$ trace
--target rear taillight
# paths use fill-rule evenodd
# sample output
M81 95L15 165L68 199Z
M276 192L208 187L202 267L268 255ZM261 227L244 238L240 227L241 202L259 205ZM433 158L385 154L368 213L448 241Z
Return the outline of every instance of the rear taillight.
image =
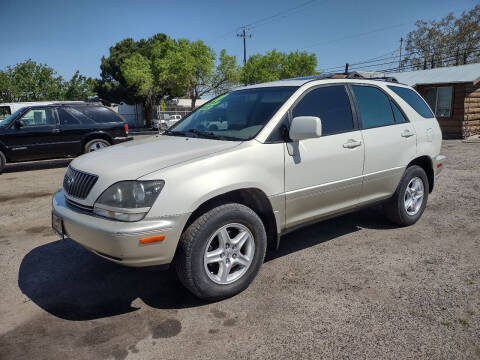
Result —
M126 132L127 136L129 131L128 124L124 124L125 134Z

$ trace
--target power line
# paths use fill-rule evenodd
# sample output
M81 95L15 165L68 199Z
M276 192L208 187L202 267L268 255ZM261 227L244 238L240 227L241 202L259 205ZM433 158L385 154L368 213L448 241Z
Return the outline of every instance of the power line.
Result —
M349 66L350 70L358 70L368 68L375 67L397 63L399 61L392 59L397 59L397 55L392 56L367 60L355 63L350 63ZM337 71L342 71L345 65L339 65L339 66L327 68L321 68L324 72ZM423 56L424 55L422 51L416 50L403 55L404 59L410 56L415 54ZM453 56L454 52L450 52L442 55L444 56L446 55ZM387 54L393 54L399 50L396 50ZM404 65L399 64L398 68L400 68ZM478 48L473 48L469 50L475 50ZM392 61L386 61L390 59ZM357 66L359 65L363 65L365 66ZM364 65L365 64L371 64L369 65ZM442 61L441 59L437 61ZM435 50L432 52L435 53Z
M417 68L422 66L419 64L412 64L410 65L399 67L395 67L379 70L377 71L380 72L389 73L398 71L401 69L412 69ZM439 62L452 61L456 59L457 55L451 55L449 56L437 59L433 58L434 62ZM471 51L470 55L474 54L475 55L480 55L480 48L476 49L478 50Z
M291 8L282 11L278 13L273 15L256 21L247 25L249 27L252 29L255 28L269 24L280 19L284 19L285 18L296 14L303 10L304 10L304 8L313 3L319 1L317 0L310 0L305 2Z
M371 58L354 63L351 63L350 66L360 65L363 64L367 63L378 62L387 59L396 58L396 55L392 55L398 51L399 50L395 50L388 53L378 56L374 58ZM341 68L342 69L344 68L344 65L339 66L323 67L318 67L324 71L327 71ZM393 56L385 57L387 55L391 55Z
M295 14L302 10L309 5L320 0L309 0L293 7L286 9L272 15L267 16L256 20L244 26L238 27L223 34L218 37L222 38L240 31L244 28L248 30L262 26L287 17Z
M449 52L451 53L446 53L442 55L444 56L439 58L434 56L433 55L433 60L437 62L455 60L458 56L456 52ZM400 65L393 68L395 69L408 68L409 66L418 67L418 65L416 64L412 64L410 65L405 65L407 66ZM380 64L375 64L377 65L361 66L359 67L355 70L367 68L375 66L377 66ZM471 54L475 54L476 52L480 51L480 47L476 48L472 48ZM390 61L392 62L387 62L382 65L387 65L397 63L397 61ZM420 58L416 58L419 59L420 61Z
M360 37L374 33L380 32L412 24L415 22L405 22L407 23L403 23L389 26L372 30L367 32L360 33L339 38L321 42L317 43L307 46L303 47L302 50L311 48L331 43L335 43L341 41L350 39Z

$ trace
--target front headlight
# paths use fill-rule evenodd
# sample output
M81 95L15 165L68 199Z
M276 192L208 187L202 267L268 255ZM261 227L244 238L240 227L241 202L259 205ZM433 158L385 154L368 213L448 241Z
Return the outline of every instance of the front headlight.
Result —
M138 221L143 219L150 209L164 186L164 180L154 180L152 181L124 181L111 185L97 200L94 206L94 213L105 217L123 221Z

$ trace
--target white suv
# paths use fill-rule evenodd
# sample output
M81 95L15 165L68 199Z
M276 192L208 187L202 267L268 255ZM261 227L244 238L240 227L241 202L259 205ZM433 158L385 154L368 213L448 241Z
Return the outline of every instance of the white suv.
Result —
M445 158L440 153L442 135L438 123L425 101L410 87L392 82L361 79L295 79L244 87L218 97L203 105L164 134L118 145L76 158L66 173L62 189L53 196L52 228L62 236L67 236L102 257L123 265L142 266L173 264L183 284L198 297L212 299L228 297L245 289L259 272L268 245L278 247L280 236L301 226L382 201L387 218L401 226L414 224L422 215L437 174L441 171Z

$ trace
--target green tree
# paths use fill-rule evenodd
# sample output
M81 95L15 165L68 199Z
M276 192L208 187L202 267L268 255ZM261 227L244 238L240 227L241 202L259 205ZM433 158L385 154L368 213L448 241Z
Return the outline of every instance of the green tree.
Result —
M79 71L77 70L70 80L65 82L63 86L63 91L62 100L80 100L87 101L89 97L92 97L96 95L95 90L96 84L96 80L92 78L81 75Z
M141 103L144 108L147 126L151 124L152 107L163 98L177 95L175 89L169 88L171 81L163 81L159 76L158 62L165 54L165 46L173 42L164 34L156 34L150 38L136 41L130 38L122 40L110 48L109 56L101 58L101 78L98 82L96 90L101 98L111 102L132 104Z
M317 74L315 69L317 65L317 60L316 55L298 51L289 53L284 53L273 50L264 55L258 54L251 56L242 70L241 79L244 84L252 84L278 80L295 77L305 76Z
M431 21L420 20L415 23L416 29L407 34L405 50L407 54L402 61L401 67L407 67L413 69L422 69L471 63L480 61L480 5L479 5L468 11L464 11L458 19L451 13L439 20L429 20Z
M44 64L38 64L34 61L30 59L12 66L8 66L0 75L0 87L1 101L7 102L26 101L58 100L62 98L63 81L62 77L57 75L53 69Z
M30 59L12 66L8 66L4 71L0 71L0 102L36 101L61 100L87 100L89 96L95 95L93 90L95 86L95 80L84 76L77 71L69 81L66 81L60 76L50 67L44 64L38 64L34 61Z
M207 94L218 94L227 91L239 82L239 69L235 57L227 54L225 49L220 52L219 61L215 68L216 56L215 51L201 41L191 42L185 39L181 39L163 44L165 57L159 57L159 61L155 63L159 76L163 82L173 82L169 87L184 95L187 95L191 100L191 108L194 109L196 100Z

